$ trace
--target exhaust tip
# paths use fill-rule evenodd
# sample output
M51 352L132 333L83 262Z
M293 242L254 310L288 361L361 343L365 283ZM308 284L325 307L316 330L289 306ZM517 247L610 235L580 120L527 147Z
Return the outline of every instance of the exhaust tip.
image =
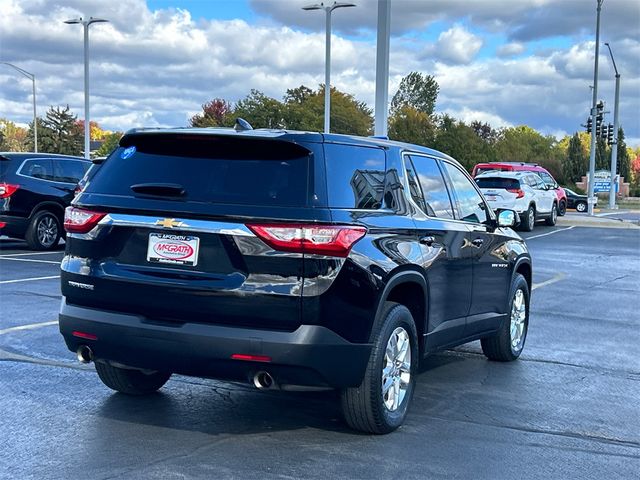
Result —
M256 388L261 389L270 389L274 387L275 383L273 377L269 373L264 371L259 371L261 372L256 373L253 378L253 382Z
M79 362L84 363L90 363L93 359L93 353L91 349L91 348L86 345L82 345L80 346L79 346L76 353L77 353L77 358Z

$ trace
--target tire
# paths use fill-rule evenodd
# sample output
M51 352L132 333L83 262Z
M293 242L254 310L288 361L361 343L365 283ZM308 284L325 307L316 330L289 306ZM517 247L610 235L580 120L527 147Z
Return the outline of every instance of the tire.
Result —
M545 220L546 225L551 226L557 225L556 224L558 213L556 204L554 203L552 207L552 211L551 212L550 217Z
M582 201L577 203L575 207L577 212L583 213L587 211L588 207L587 203Z
M532 231L535 225L535 207L531 204L525 214L521 224L521 230L528 232Z
M61 235L61 226L60 221L56 215L50 211L40 211L34 215L28 227L25 235L25 239L29 247L34 250L50 250L54 248L58 245Z
M96 370L101 381L108 387L124 394L137 396L146 395L153 393L160 389L171 377L171 373L161 372L156 372L148 374L139 370L120 368L98 360L95 364Z
M567 205L566 201L562 200L561 200L559 205L558 212L558 216L564 216L566 213Z
M516 274L512 282L510 290L508 316L502 323L502 325L495 335L481 339L481 344L483 352L487 358L491 360L504 362L516 360L520 355L524 347L528 331L530 296L529 287L524 277L520 274ZM519 297L522 303L518 303Z
M415 378L419 361L416 327L410 311L403 305L386 301L372 333L373 349L361 384L357 387L343 389L341 393L341 403L343 414L348 425L353 429L368 433L385 434L397 429L404 422L415 388ZM409 365L399 369L399 365L388 365L387 351L394 351L396 361L409 359ZM387 395L383 393L383 378L388 380ZM400 347L408 342L407 348ZM398 340L404 341L399 345Z

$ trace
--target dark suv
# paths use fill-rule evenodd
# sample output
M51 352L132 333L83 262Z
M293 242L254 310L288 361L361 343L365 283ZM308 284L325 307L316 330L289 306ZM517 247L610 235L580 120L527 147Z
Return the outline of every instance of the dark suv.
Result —
M0 234L25 239L31 249L44 250L54 248L58 243L61 236L64 211L73 198L75 186L91 165L90 161L77 157L38 153L0 153Z
M66 212L67 245L61 273L62 301L59 326L68 347L83 363L94 360L98 375L109 388L131 395L149 394L163 386L173 373L250 382L259 389L340 389L345 420L352 428L375 433L389 433L403 422L413 393L420 359L431 352L479 339L488 358L505 362L519 357L526 339L532 271L526 244L511 228L516 218L511 210L493 214L470 176L453 159L431 149L372 138L273 130L179 129L129 131Z

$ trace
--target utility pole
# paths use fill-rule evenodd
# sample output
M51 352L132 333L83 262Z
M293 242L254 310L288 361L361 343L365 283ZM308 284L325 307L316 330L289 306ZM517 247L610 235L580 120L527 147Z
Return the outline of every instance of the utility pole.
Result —
M390 20L391 0L378 0L377 50L376 69L375 119L374 134L377 136L387 136L388 132L388 94L389 72L390 29Z
M88 20L83 20L83 18L73 19L65 21L66 24L79 24L83 25L84 31L84 108L85 112L84 125L84 156L86 159L90 159L90 124L89 101L89 28L92 23L99 23L108 22L108 20L90 17Z
M24 76L32 81L33 108L33 117L34 139L34 152L38 154L38 147L37 124L36 94L36 86L35 75L17 66L7 62L0 62L14 69Z
M620 79L620 75L617 69L610 45L606 42L605 44L609 50L615 73L615 94L614 117L614 123L613 140L611 154L611 180L609 196L609 209L616 209L616 187L620 182L616 182L617 160L618 141L619 121L619 101Z
M595 168L596 144L596 129L594 128L591 134L591 143L589 165L588 190L588 214L592 216L594 212L595 196L594 198ZM596 38L595 49L594 74L593 94L591 113L592 118L596 118L597 110L598 71L599 49L600 19L601 8L604 0L597 0L597 6Z

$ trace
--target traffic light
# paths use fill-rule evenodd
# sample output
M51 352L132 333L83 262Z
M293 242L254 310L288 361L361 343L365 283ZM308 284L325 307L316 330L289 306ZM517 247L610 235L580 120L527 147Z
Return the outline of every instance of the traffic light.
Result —
M597 136L598 140L603 139L601 140L605 140L607 137L608 129L606 124L601 124L599 133Z
M608 145L612 145L614 142L614 126L611 124L609 124L607 138L607 143Z
M603 118L604 114L603 113L599 108L596 117L596 123L595 127L596 137L600 137L602 133L602 126Z
M589 135L592 131L592 123L593 125L592 119L590 116L587 120L586 126L586 130Z

